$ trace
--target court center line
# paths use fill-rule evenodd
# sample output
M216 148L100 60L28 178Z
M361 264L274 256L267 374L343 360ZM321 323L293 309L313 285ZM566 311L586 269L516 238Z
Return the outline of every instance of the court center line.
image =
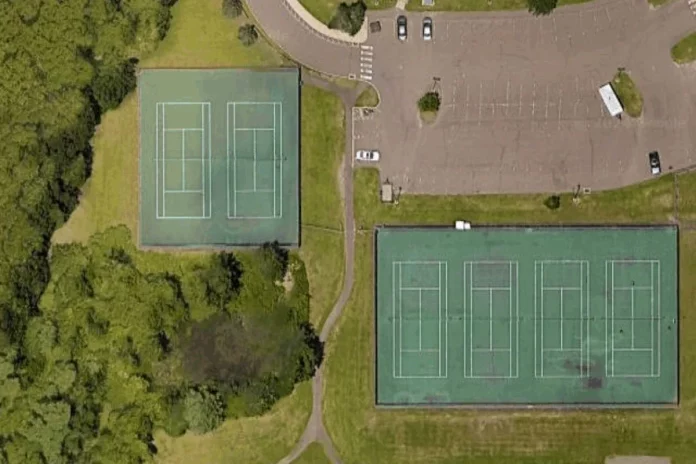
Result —
M419 351L422 350L422 292L420 291L418 292L419 298Z
M545 296L543 291L544 289L544 263L543 260L540 264L540 273L541 271L540 279L540 283L542 291L540 305L541 303L541 315L540 313L541 321L541 356L541 360L540 367L541 377L544 377L544 314L544 300Z
M635 293L633 289L631 289L631 349L635 348L634 326L635 320Z
M392 365L393 377L397 379L396 370L396 266L397 262L392 262L392 334L393 360Z
M182 189L186 191L186 184L185 179L186 181L185 170L185 131L183 131L181 136L182 142Z
M563 348L563 334L564 330L563 329L564 325L563 320L563 297L564 293L562 288L560 291L560 345L561 351Z
M256 191L257 185L256 179L257 159L257 147L256 136L257 132L253 130L252 135L253 133L253 190Z
M163 103L162 106L162 145L162 150L163 182L163 191L166 190L166 104ZM166 218L166 193L163 193L162 205L162 216Z
M402 274L403 270L402 268L402 264L400 261L399 266L399 376L403 376L403 371L402 364L403 358L402 354L403 350L402 342L403 334L402 320L403 320L402 310L402 306L403 294L401 293L402 279Z
M493 346L492 342L493 340L493 316L492 299L493 292L492 288L489 292L489 315L490 323L489 321L490 326L489 331L489 349L491 349L492 351Z
M156 193L155 197L156 209L156 218L160 218L159 209L159 198L160 194L159 179L159 143L160 133L159 129L158 129L160 125L159 114L160 103L156 103L156 110L155 117L156 121L155 128L155 136L156 134L155 142L156 148L155 152L156 182Z

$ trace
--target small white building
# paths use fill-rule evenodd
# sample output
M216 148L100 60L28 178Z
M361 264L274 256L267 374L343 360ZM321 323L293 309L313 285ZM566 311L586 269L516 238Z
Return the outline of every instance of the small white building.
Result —
M599 88L599 92L602 99L607 109L612 117L619 117L623 112L623 107L620 102L619 99L610 83L607 83Z

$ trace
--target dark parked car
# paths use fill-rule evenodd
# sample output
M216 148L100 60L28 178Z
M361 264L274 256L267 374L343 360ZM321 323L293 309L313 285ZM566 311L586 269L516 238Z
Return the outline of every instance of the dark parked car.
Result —
M405 16L401 15L397 17L397 30L396 28L397 38L401 41L405 41L407 37L407 20Z
M661 172L661 167L659 155L658 151L654 151L649 153L649 161L651 172L654 175L659 175Z

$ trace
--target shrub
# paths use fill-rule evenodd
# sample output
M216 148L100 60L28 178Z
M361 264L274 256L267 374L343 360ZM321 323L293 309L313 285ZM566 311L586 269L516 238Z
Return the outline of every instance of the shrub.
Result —
M421 112L437 112L439 109L441 101L440 95L437 92L431 91L421 97L418 102L418 107Z
M547 208L551 210L555 210L559 208L561 204L561 197L557 195L552 195L545 199L544 204Z
M349 4L343 2L339 5L333 17L329 23L330 28L343 31L351 35L355 35L361 28L364 21L366 10L367 8L364 2L362 0Z
M184 417L190 430L200 433L205 433L213 430L219 426L225 419L225 403L218 393L205 387L199 387L188 391L184 401L185 408Z
M227 17L232 18L236 18L240 16L243 12L243 7L242 0L222 0L222 8L223 14Z
M543 15L547 15L551 13L555 9L557 5L557 0L527 0L528 6L528 11L536 16Z
M238 34L238 38L244 46L250 46L254 44L258 39L258 32L254 24L245 24L239 27Z

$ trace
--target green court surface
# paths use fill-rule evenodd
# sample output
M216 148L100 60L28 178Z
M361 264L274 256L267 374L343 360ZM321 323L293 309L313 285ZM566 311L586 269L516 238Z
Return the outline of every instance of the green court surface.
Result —
M475 405L537 405L658 406L678 403L678 369L677 228L667 226L642 228L484 227L461 231L450 228L402 228L382 227L376 229L376 404L385 406L466 404Z
M299 69L271 70L222 69L210 70L149 69L139 74L140 118L140 244L144 246L202 246L253 245L276 240L282 244L297 245L299 241Z

